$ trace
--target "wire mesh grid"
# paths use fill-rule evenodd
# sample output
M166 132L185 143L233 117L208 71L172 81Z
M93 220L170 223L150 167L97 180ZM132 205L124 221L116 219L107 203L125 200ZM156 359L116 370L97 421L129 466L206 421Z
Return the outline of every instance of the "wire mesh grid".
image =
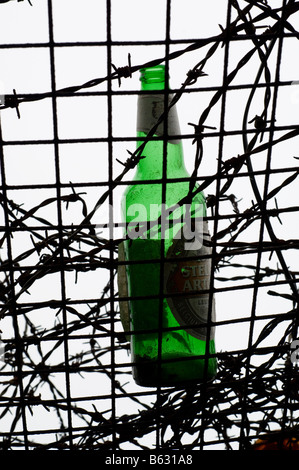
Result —
M0 5L5 25L18 24L17 28L2 28L0 49L2 93L1 108L1 359L0 432L2 449L159 450L254 449L259 438L261 445L296 447L298 432L297 312L298 308L298 206L292 196L298 194L298 131L297 112L298 100L296 59L298 48L298 1L217 1L217 10L206 12L200 2L190 2L188 11L180 0L152 2L89 1L33 0L28 3L7 2ZM216 338L218 373L212 382L169 387L142 388L132 381L129 342L120 321L117 281L118 246L123 236L119 209L121 194L133 178L137 161L135 115L140 67L166 63L181 122L185 159L191 175L207 198L209 224L213 245L213 290L216 302ZM203 29L208 16L209 30Z

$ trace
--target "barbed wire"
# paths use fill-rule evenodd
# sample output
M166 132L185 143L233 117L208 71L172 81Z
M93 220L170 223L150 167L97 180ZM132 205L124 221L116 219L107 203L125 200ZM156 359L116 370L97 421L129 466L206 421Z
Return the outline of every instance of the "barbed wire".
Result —
M146 440L153 433L159 434L160 449L195 450L221 445L227 449L239 448L250 449L257 438L283 440L299 437L296 416L298 401L298 368L290 359L290 346L298 335L298 272L285 261L285 252L299 248L299 239L277 237L272 220L280 222L283 214L296 215L299 206L279 207L278 198L283 190L292 191L297 183L298 167L271 168L268 163L265 170L254 171L253 162L261 153L267 153L269 163L273 149L286 142L292 142L299 134L298 124L277 127L275 123L277 90L292 83L280 82L278 62L273 78L268 60L276 46L280 50L287 33L298 40L298 32L289 21L299 9L299 1L283 1L281 8L272 8L267 1L245 1L246 7L240 8L241 1L231 0L228 4L227 24L218 35L196 40L186 47L140 65L132 65L128 54L128 65L119 68L111 64L111 74L84 83L42 93L6 95L0 111L15 107L21 120L22 105L45 99L76 95L107 81L117 80L121 89L123 78L129 78L143 67L174 61L183 55L209 47L203 58L188 71L180 89L175 90L169 107L150 131L142 144L134 151L128 150L130 157L120 159L123 169L90 209L84 193L78 192L75 184L66 185L70 193L47 199L27 210L8 196L2 146L1 153L2 193L0 199L5 221L0 239L1 254L0 315L1 321L11 320L13 326L10 339L2 326L5 359L0 368L2 387L0 403L0 418L9 422L6 432L1 430L2 449L65 449L102 450L121 449L128 445L145 451L149 448ZM219 48L224 47L227 55L231 42L243 39L251 42L251 47L230 73L226 62L223 84L215 90L209 103L195 123L189 123L195 131L186 137L194 139L194 169L190 178L189 199L201 191L217 186L218 190L207 197L207 204L212 214L207 220L225 223L212 233L215 293L254 291L252 316L217 320L216 328L241 324L248 325L248 348L217 352L219 372L213 382L159 390L159 394L130 387L130 358L117 362L115 354L128 354L130 331L123 330L117 305L121 300L113 286L118 266L122 263L117 257L119 244L124 238L112 240L98 234L99 227L92 220L112 192L135 167L144 154L145 147L170 110L205 74L204 69ZM226 111L226 95L231 88L243 88L233 83L241 70L258 56L259 61L254 82L246 85L250 92L241 124L242 147L239 154L226 157L220 152L217 172L202 178L198 174L206 154L205 140L214 137L223 141L228 135L223 126L218 129L212 121L212 110L222 102L222 112ZM83 273L106 272L108 279L99 296L79 300L70 298L63 292L61 299L24 301L23 293L30 294L40 279L46 281L56 274L73 273L75 286ZM111 385L112 392L93 393L68 397L62 390L66 379L99 375ZM77 225L54 224L39 212L59 203L68 210L80 204L82 217ZM256 314L255 296L258 289L268 289L268 296L281 298L290 303L286 312ZM238 194L232 193L234 182L241 177L249 180L255 199L245 210L239 208ZM56 415L56 427L30 429L28 417L43 412ZM290 173L272 190L265 184L261 191L256 179L260 174L267 178L276 173ZM23 234L31 243L16 256L11 248L15 234ZM257 240L241 238L258 222L267 230L268 240L259 232ZM117 400L129 400L134 410L117 415L111 411ZM252 116L252 105L256 90L264 90L260 113ZM238 256L258 254L258 264L240 262ZM32 315L45 310L49 318L47 327ZM67 350L67 360L57 352L77 340L75 351ZM280 338L274 346L265 346L264 342L275 332ZM232 209L228 214L220 215L220 203L229 203ZM264 325L254 340L252 329L257 323ZM279 263L275 267L269 263L274 252ZM213 439L203 438L208 431L213 431ZM103 229L109 224L108 219L101 224ZM262 263L264 255L269 255L266 264ZM256 34L262 23L264 32ZM186 433L191 437L186 445ZM231 21L232 11L237 17ZM274 201L275 207L267 206Z

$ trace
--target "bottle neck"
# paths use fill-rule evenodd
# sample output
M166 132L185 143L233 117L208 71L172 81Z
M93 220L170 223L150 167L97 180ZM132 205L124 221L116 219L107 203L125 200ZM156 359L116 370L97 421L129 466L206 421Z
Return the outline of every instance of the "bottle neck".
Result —
M166 156L167 154L167 176L171 176L181 170L184 165L181 139L179 138L180 134L180 129L176 106L171 107L157 127L157 124L164 112L165 106L165 92L168 96L168 103L170 104L172 97L171 93L168 94L168 89L165 84L165 69L162 65L141 70L141 91L147 92L138 96L137 115L137 137L141 137L149 140L143 149L142 154L146 157L141 159L138 165L137 171L140 178L162 178L163 158L165 154L165 148L164 141L167 137ZM155 127L153 139L149 138L148 134L152 132ZM137 142L138 147L144 143L143 139ZM167 135L166 132L166 122L167 124Z
M162 90L169 89L168 85L165 85L165 66L161 65L152 67L144 68L140 70L140 75L141 89L146 91L151 90Z

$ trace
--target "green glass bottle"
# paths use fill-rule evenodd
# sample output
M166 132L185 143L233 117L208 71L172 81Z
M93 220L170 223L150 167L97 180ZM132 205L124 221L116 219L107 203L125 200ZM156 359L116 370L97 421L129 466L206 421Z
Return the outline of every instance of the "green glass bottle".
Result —
M123 196L122 205L123 218L126 223L126 240L123 246L123 258L126 262L126 291L130 298L128 305L131 346L133 376L137 384L144 386L169 386L190 381L208 380L216 376L216 357L205 354L215 354L214 327L207 326L208 316L214 320L215 313L214 300L210 301L209 286L211 263L211 249L201 242L194 227L201 227L204 239L208 238L207 222L203 221L206 214L204 193L198 193L190 202L178 204L188 194L190 177L184 165L183 151L176 107L171 106L166 119L157 126L158 120L164 111L165 95L165 66L158 66L141 69L141 90L146 93L138 95L137 128L137 143L138 149L146 140L134 179L135 183L128 186ZM148 133L156 126L154 135L148 140ZM165 141L165 122L167 122L167 145ZM125 311L125 303L120 302L121 312Z

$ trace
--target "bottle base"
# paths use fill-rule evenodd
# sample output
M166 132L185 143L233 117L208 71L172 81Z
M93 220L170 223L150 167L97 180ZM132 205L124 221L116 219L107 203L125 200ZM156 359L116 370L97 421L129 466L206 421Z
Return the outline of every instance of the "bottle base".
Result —
M160 386L164 387L179 386L185 387L189 384L200 383L207 383L212 381L217 376L216 360L215 358L209 359L207 370L203 359L196 359L187 357L180 360L176 358L169 362L163 361L159 365L157 361L149 360L143 357L144 358L135 358L133 369L133 378L137 385L148 387L155 387Z

